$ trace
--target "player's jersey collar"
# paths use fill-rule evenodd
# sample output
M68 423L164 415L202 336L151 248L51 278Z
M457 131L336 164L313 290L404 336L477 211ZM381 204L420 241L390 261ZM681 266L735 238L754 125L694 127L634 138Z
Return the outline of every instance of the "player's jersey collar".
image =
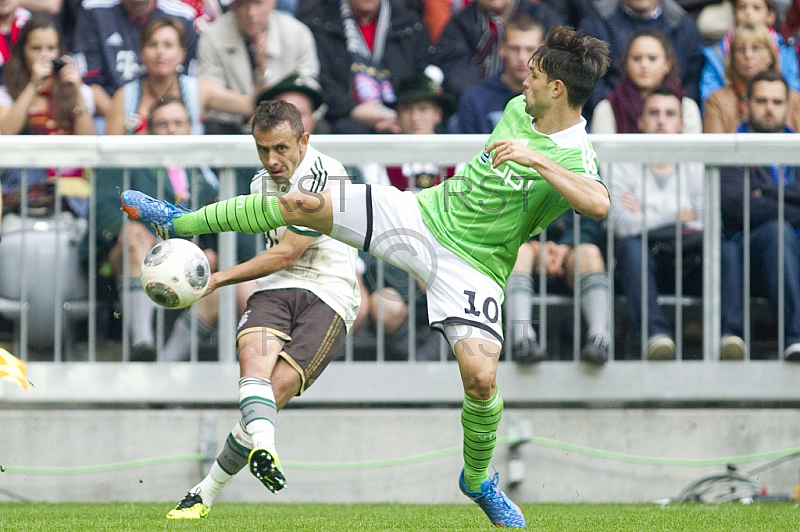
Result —
M536 130L535 123L531 122L533 132L537 135L549 138L552 142L561 147L566 148L571 148L579 145L587 141L588 137L586 130L587 122L582 115L579 123L567 129L548 135L541 133Z

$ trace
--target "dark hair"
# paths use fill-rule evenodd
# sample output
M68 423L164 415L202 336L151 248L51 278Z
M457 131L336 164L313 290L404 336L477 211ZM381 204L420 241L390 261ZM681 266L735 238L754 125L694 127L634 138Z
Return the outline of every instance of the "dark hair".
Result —
M635 33L628 42L624 55L621 59L622 65L622 70L627 73L625 66L634 42L637 38L648 37L657 40L664 51L666 60L670 65L670 69L662 81L667 80L671 82L676 86L680 87L682 84L677 57L675 50L668 38L661 32L657 30L642 30Z
M177 19L173 17L167 17L165 18L156 19L147 23L145 27L143 28L140 40L140 49L143 49L147 42L151 40L156 31L166 27L174 29L178 36L179 43L182 48L186 48L185 39L186 41L186 30L183 24Z
M16 100L30 80L31 68L26 62L24 52L25 47L32 33L37 30L46 30L51 29L57 33L59 45L58 58L65 53L62 39L55 21L51 16L44 14L34 14L21 29L15 42L10 51L10 56L4 67L2 81L9 95ZM60 82L58 76L54 74L50 98L53 109L54 120L58 126L64 129L70 129L74 126L75 118L74 110L76 106L79 89L71 84Z
M543 24L539 20L524 12L513 17L505 23L502 39L503 42L507 42L507 35L509 30L515 30L525 32L536 30L540 31L542 35L545 35L545 29Z
M645 106L647 101L650 97L655 95L664 96L669 96L677 98L679 102L682 106L682 97L675 89L670 86L666 85L661 85L649 92L643 99L643 107Z
M267 100L261 102L256 109L252 123L252 130L268 131L285 122L289 124L298 139L303 135L304 131L301 114L298 109L292 104L282 100Z
M531 57L530 64L545 73L549 81L560 79L567 89L568 103L573 108L580 108L588 99L600 78L606 73L608 66L608 45L601 40L588 36L568 26L557 26L549 31L543 45L537 49Z
M153 122L152 118L157 111L163 107L175 103L179 104L185 110L191 124L191 117L186 109L184 102L179 98L173 97L165 97L165 98L156 100L156 101L150 108L148 112L147 128L148 134L152 134Z
M774 13L776 13L777 12L776 8L776 4L774 0L764 0L764 2L768 10ZM738 4L738 0L734 0L733 5L735 9L737 2Z
M746 89L746 96L748 100L751 97L755 84L761 81L772 82L780 82L784 85L788 102L789 88L787 83L782 73L774 70L765 70L756 74L748 81Z

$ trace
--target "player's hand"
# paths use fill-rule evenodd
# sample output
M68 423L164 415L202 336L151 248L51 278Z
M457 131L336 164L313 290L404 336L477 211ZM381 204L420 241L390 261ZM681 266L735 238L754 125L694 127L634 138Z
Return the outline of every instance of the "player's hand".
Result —
M485 153L492 154L492 166L495 168L504 163L509 161L513 161L525 167L532 167L537 161L538 153L524 145L512 139L500 139L495 141L485 148Z
M205 292L202 297L206 297L213 293L216 289L220 287L218 280L219 273L215 272L210 276L208 284Z

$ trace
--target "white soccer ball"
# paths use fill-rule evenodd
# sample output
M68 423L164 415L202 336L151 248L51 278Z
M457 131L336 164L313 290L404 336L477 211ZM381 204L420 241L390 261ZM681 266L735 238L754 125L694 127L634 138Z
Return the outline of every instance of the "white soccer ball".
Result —
M141 266L141 283L144 290L154 302L166 308L175 309L185 308L201 298L207 289L210 276L210 265L203 251L191 241L176 238L163 241L152 247L146 255Z

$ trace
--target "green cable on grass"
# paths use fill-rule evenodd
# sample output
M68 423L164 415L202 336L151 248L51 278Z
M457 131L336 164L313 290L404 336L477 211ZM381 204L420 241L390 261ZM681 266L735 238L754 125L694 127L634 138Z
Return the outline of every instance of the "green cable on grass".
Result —
M205 459L204 455L200 453L176 455L107 464L101 464L90 466L52 467L28 467L8 466L0 465L0 472L20 474L39 475L58 475L81 474L113 471L137 468L176 462L195 461L201 461Z
M527 443L609 460L651 465L693 467L713 466L769 460L787 456L800 455L800 447L796 447L769 452L720 458L694 459L652 457L602 450L546 438L533 437L527 440L513 437L499 437L496 441L501 444L512 445ZM168 463L190 461L202 461L206 459L202 453L194 453L91 466L57 467L32 467L4 466L0 464L0 472L16 474L41 475L63 475L92 473L132 469ZM321 462L287 461L281 462L286 469L327 470L367 469L397 466L423 462L462 453L462 446L455 446L444 449L389 459L352 462Z

